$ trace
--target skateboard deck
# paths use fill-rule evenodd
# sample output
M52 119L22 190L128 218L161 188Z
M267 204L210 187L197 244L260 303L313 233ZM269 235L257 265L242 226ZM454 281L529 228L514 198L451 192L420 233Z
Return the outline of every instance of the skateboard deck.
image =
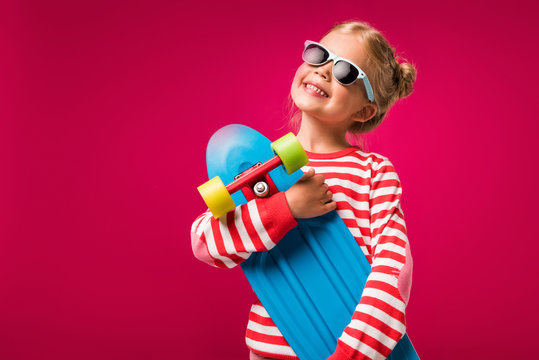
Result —
M326 359L335 351L338 339L350 321L360 298L371 268L358 244L335 210L320 217L309 219L299 219L298 224L270 251L252 253L248 259L240 264L253 290L289 344L301 360L317 360ZM225 184L232 182L237 175L247 170L257 163L266 161L275 155L270 147L271 141L257 131L245 126L235 124L223 127L212 136L207 147L207 166L209 178L219 176ZM290 175L280 166L268 173L279 191L285 191L298 181L304 173L300 169ZM408 360L419 359L406 333L387 359L394 360ZM240 190L231 195L237 207L249 201Z

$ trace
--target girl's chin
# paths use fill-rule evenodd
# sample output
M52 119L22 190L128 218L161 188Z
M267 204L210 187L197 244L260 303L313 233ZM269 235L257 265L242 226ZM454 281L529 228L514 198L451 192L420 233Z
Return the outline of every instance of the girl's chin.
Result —
M307 94L303 94L299 93L301 94L297 94L297 96L293 96L292 98L297 107L301 109L302 110L315 109L319 109L323 104L319 99Z

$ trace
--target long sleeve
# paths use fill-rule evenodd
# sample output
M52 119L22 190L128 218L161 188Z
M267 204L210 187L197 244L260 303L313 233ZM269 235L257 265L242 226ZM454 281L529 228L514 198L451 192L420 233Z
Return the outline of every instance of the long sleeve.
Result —
M291 213L284 192L280 192L269 198L254 199L238 207L216 220L208 210L199 216L194 222L191 229L191 238L193 253L200 260L213 266L223 268L231 268L244 261L254 252L270 250L282 239L287 232L298 224Z
M397 173L388 158L378 156L377 161L372 162L370 190L368 195L370 223L370 246L366 245L370 250L371 272L368 278L359 303L356 308L350 323L339 338L336 351L329 359L333 360L342 359L385 359L403 336L406 328L405 309L410 294L412 262L401 205L402 188Z

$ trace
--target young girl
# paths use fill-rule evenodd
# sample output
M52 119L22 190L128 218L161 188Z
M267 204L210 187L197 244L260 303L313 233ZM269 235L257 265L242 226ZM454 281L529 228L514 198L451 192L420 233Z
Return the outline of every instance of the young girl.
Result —
M381 123L390 107L400 98L408 96L412 92L416 71L411 64L397 62L393 49L379 32L364 22L339 23L318 42L306 41L302 57L304 61L295 74L290 94L301 115L298 139L305 149L310 161L304 168L305 174L291 189L266 199L256 199L238 207L216 221L208 211L198 217L192 225L192 247L196 257L213 266L231 268L248 258L252 252L269 250L275 246L287 232L297 225L296 219L315 217L336 209L371 264L371 271L361 297L348 326L344 330L330 359L385 359L405 332L405 309L410 294L412 263L400 201L402 192L398 176L391 162L385 157L375 153L368 153L348 143L345 135L366 133L374 129ZM251 307L246 335L246 342L251 351L251 359L298 359L272 320L262 304L258 301Z

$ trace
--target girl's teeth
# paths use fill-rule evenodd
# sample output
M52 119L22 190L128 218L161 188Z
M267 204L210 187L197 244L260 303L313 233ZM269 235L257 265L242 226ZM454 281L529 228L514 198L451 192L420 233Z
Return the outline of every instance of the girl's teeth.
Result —
M315 91L325 97L328 97L328 95L323 91L313 85L309 84L306 84L306 87L314 91Z

